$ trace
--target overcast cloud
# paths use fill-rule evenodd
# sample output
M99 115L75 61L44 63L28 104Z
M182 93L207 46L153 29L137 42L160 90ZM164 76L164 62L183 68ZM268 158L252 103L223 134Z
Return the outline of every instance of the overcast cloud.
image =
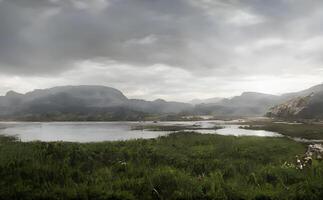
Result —
M309 0L147 0L0 0L0 94L4 94L9 90L24 92L35 89L63 85L93 84L110 86L122 90L128 97L150 99L161 98L184 101L196 98L221 97L236 95L244 91L256 91L276 94L300 90L322 82L323 70L323 1Z

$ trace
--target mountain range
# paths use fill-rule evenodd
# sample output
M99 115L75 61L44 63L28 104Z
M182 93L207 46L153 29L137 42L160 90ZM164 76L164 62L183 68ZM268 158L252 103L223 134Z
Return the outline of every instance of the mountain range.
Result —
M262 116L266 114L267 116L281 118L323 118L323 84L302 91L280 95L275 95L252 92L245 92L238 96L227 98L195 99L189 103L175 102L171 102L160 99L153 101L149 101L137 99L129 99L120 91L111 87L83 85L79 86L63 86L46 89L39 89L23 94L12 91L7 92L6 96L0 96L0 119L11 120L33 120L37 121L48 120L139 120L144 119L148 116L165 115L206 115L238 117L251 116Z
M68 120L136 120L141 118L148 114L178 113L184 110L192 108L190 104L177 102L167 102L160 99L153 101L149 101L134 99L129 99L120 91L111 87L99 86L64 86L32 91L25 94L20 94L10 90L6 95L0 97L0 117L7 119L24 119L39 120L43 119Z

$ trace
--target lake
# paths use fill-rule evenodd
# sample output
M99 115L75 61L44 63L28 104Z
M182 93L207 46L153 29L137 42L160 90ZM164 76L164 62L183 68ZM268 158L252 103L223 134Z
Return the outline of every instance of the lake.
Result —
M143 138L144 139L154 138L168 134L174 131L164 131L140 130L133 130L133 127L140 126L145 126L147 125L152 126L156 125L161 126L170 126L174 125L179 126L190 126L199 127L193 130L202 134L218 134L223 135L246 136L275 137L281 136L280 134L268 131L256 130L247 130L238 128L241 125L234 124L234 121L229 122L214 120L216 121L171 122L160 122L156 123L150 122L0 122L0 134L18 137L21 141L33 141L37 140L42 141L57 141L80 142L92 142L109 141L126 140ZM215 126L220 126L224 128L216 130L206 130L206 128L211 128ZM191 131L189 128L184 131Z

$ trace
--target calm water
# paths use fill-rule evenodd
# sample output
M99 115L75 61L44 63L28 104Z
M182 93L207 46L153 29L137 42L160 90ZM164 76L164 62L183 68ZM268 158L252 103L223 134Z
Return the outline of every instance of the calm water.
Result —
M16 136L22 141L32 141L36 140L45 141L59 141L82 142L112 141L121 140L125 140L142 138L147 139L169 134L171 132L162 131L132 130L132 127L140 125L154 125L154 123L148 122L143 123L137 122L52 122L48 123L42 122L16 122L6 123L2 122L0 125L0 134ZM203 134L207 133L224 135L247 136L256 136L277 137L282 136L274 132L239 129L239 125L227 124L221 121L204 121L200 122L159 122L157 126L166 125L164 126L173 125L181 125L185 126L190 125L194 125L203 128L209 128L217 125L223 126L223 129L215 130L195 130L195 131Z

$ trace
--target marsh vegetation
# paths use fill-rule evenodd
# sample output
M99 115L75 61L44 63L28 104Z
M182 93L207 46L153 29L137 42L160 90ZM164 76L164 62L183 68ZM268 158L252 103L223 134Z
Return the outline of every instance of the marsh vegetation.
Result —
M312 166L301 170L293 167L296 155L302 155L306 150L306 145L285 138L249 137L240 137L178 132L170 135L148 140L134 140L114 142L86 143L51 142L20 142L11 137L0 137L0 199L7 199L323 199L323 163L314 159Z
M301 138L310 139L322 140L323 138L323 124L312 124L300 123L296 124L290 123L274 123L270 122L260 123L255 122L247 126L242 126L241 128L249 129L254 130L265 130L279 133L286 136Z

